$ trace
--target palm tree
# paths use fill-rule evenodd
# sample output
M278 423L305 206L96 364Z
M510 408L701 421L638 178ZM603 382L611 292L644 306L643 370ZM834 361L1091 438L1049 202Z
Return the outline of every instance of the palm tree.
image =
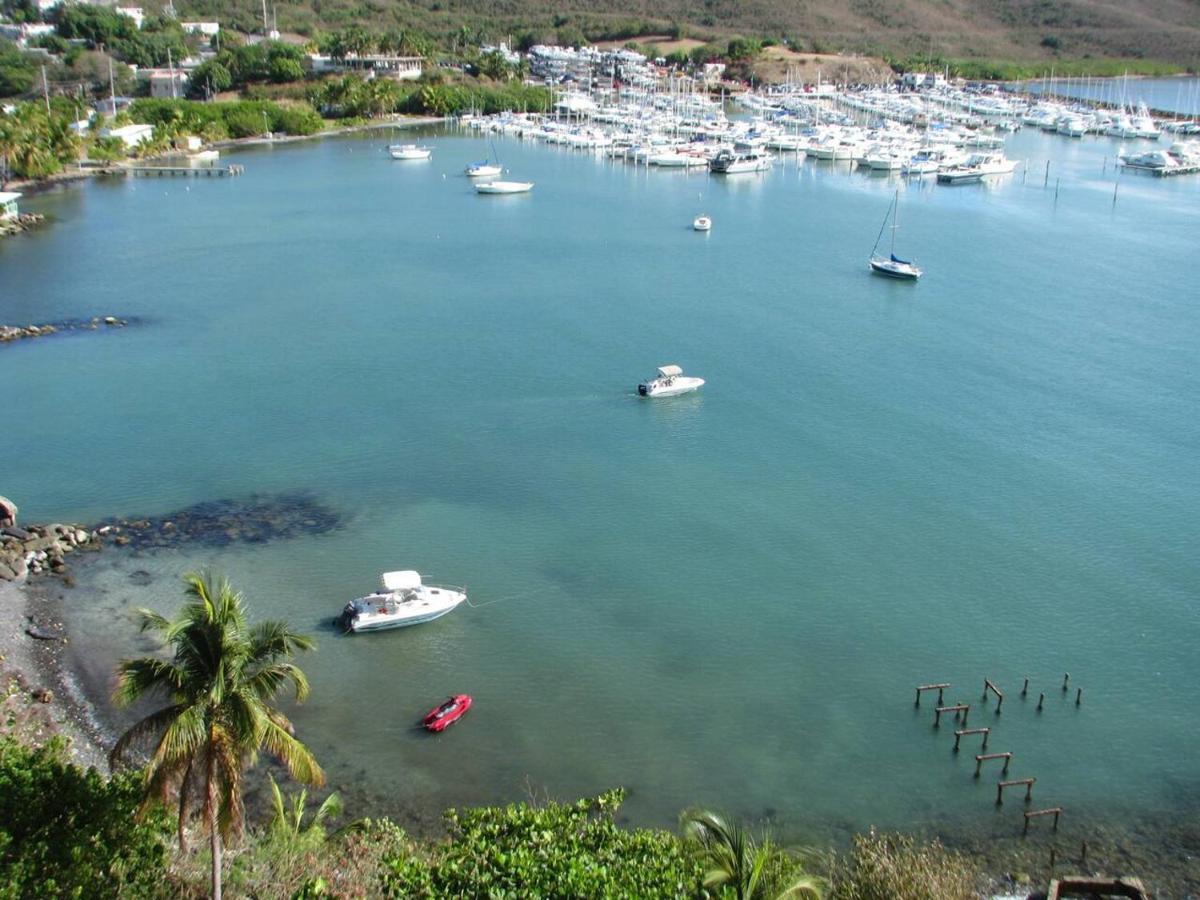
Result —
M819 880L804 874L801 863L787 852L777 849L768 838L759 845L750 833L739 825L727 822L724 817L712 811L696 809L684 812L681 823L686 841L691 844L707 869L703 881L705 887L717 890L720 897L732 897L738 900L783 900L787 898L806 898L810 900L820 900L822 894Z
M121 707L149 694L165 693L170 704L144 718L123 734L109 756L114 767L136 747L148 746L151 754L144 773L147 803L177 795L180 849L186 853L186 829L197 799L202 799L202 816L212 841L212 898L221 900L221 841L239 838L244 824L242 773L263 749L284 764L292 778L306 784L323 785L325 775L309 750L295 738L291 722L270 703L289 681L299 702L310 692L305 674L289 660L296 651L313 649L314 641L291 631L285 623L272 621L248 625L242 597L226 579L192 573L184 578L189 599L174 622L148 609L140 610L142 631L156 631L173 650L173 660L150 657L121 661L113 700Z

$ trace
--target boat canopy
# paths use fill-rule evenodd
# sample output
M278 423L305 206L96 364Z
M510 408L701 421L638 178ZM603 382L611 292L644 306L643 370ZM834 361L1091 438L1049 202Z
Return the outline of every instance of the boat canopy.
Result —
M382 583L384 588L389 591L411 590L421 587L421 578L418 572L411 570L401 570L399 571L386 572L382 574Z
M672 377L682 375L683 371L678 365L667 365L659 367L657 371L661 377Z

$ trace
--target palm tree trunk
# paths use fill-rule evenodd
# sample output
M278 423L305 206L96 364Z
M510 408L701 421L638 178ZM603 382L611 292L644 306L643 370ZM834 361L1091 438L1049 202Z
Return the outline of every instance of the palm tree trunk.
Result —
M212 900L221 900L222 894L222 851L216 802L210 802L209 824L211 837L212 874Z

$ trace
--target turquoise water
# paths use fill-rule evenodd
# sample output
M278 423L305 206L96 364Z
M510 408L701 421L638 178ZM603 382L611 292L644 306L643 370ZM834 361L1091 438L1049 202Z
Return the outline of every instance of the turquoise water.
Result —
M994 773L974 782L972 749L953 758L951 726L932 731L932 697L913 710L914 684L950 680L948 697L976 703L986 676L1009 692L1001 717L973 708L970 723L995 726L989 750L1016 752L1010 777L1037 776L1036 805L1065 805L1076 824L1117 811L1174 816L1200 807L1200 721L1190 704L1197 670L1200 504L1200 318L1189 263L1196 250L1200 180L1121 177L1114 206L1113 142L1018 133L1008 151L1031 169L988 187L906 183L809 162L739 179L649 170L511 140L498 146L511 175L538 183L527 197L477 197L459 171L487 152L470 135L431 133L432 162L391 163L377 134L245 151L241 179L107 181L26 200L54 221L42 231L0 243L0 322L115 314L144 320L126 331L70 335L0 347L0 380L28 398L8 416L4 489L30 521L164 513L205 499L307 489L344 514L346 527L315 539L129 558L111 550L85 570L68 611L86 684L100 695L116 656L147 647L133 634L131 608L177 604L179 573L205 563L229 572L260 613L318 633L321 650L306 660L314 697L294 714L301 734L357 803L430 820L446 805L520 799L529 791L568 798L625 784L633 821L669 824L684 805L703 803L821 835L876 824L1020 828L1020 802L994 809ZM475 603L430 626L357 638L332 635L327 620L387 569L408 567L469 588ZM898 248L928 272L917 286L870 277L865 261L894 190L901 191ZM702 393L670 401L638 400L634 384L665 362L709 379ZM477 700L467 719L437 739L412 729L417 717L445 695L465 690ZM689 229L701 211L716 223L707 236Z
M1186 117L1200 116L1200 77L1170 77L1166 78L1059 78L1025 82L1024 89L1034 93L1048 93L1062 97L1073 97L1100 101L1109 104L1135 106L1144 101L1151 109L1177 113Z

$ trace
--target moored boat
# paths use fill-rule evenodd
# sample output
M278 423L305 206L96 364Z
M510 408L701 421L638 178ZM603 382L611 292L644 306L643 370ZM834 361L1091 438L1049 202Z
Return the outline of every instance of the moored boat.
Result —
M495 181L475 184L475 189L477 193L484 194L511 194L529 192L533 187L535 183L525 182Z
M450 612L467 599L465 589L424 585L418 572L409 570L382 573L382 589L349 602L334 622L346 632L362 632L404 627L432 621Z
M397 160L423 160L431 158L432 148L423 147L413 144L403 144L399 145L390 145L388 149L392 159Z
M694 219L692 226L695 231L706 232L711 230L712 224L711 218L705 215L701 215Z
M895 255L895 235L898 228L898 207L899 191L897 191L886 215L869 259L869 267L872 272L891 278L916 281L923 274L923 270L910 261L901 259ZM877 248L890 216L892 220L891 252L887 258L878 254Z
M430 732L439 733L461 718L473 704L473 698L465 693L453 696L427 713L422 720L423 727Z
M466 177L494 177L499 176L502 172L501 166L490 163L487 159L469 164L465 170Z

